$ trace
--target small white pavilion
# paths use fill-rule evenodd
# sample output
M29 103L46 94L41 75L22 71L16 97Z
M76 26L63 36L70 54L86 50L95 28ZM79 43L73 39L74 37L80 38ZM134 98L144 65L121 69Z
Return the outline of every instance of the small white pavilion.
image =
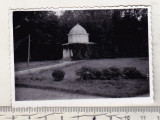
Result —
M68 35L68 43L64 44L63 45L63 56L64 60L66 58L72 58L74 57L75 59L75 56L81 56L85 57L86 54L87 54L86 51L84 52L84 48L81 48L87 45L92 45L96 43L89 42L89 34L87 32L81 25L77 24L70 30L70 31ZM83 55L82 50L84 53L85 55ZM79 47L77 50L78 45Z

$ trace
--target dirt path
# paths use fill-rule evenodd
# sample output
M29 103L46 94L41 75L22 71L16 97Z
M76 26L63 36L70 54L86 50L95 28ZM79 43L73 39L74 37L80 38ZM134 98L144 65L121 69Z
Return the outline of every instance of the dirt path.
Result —
M21 87L23 88L16 87L16 101L32 100L49 100L64 99L87 99L92 98L92 99L97 98L97 96L83 95L70 93L54 90L55 91L51 90L46 90L31 88L25 88Z
M66 92L61 91L57 90L48 90L33 88L32 88L16 87L16 94L15 98L16 96L16 101L20 101L33 100L56 100L60 99L58 100L63 99L64 101L64 99L68 100L66 99L94 99L107 98L105 97L100 97L88 95L77 94ZM146 94L137 96L135 97L148 97L148 94Z
M40 67L32 68L25 70L23 70L15 72L15 76L16 75L24 74L37 72L41 70L44 70L52 68L62 67L73 64L78 63L75 61L63 61L63 62L56 64L52 65L48 65Z

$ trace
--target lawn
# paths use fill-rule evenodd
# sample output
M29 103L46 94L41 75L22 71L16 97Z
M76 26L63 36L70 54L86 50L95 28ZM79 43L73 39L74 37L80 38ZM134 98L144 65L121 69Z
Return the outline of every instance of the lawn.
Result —
M75 73L75 71L76 71L83 66L89 66L98 68L103 69L101 68L112 67L116 67L120 68L127 67L135 67L140 71L145 74L149 74L149 64L147 59L143 58L119 58L117 59L106 59L92 60L88 60L75 64L67 66L61 67L65 72L65 76L63 81L54 81L51 74L54 68L46 70L43 70L36 73L29 73L25 75L20 75L16 76L16 81L15 79L16 86L21 87L27 87L44 89L51 90L58 90L62 92L78 94L90 95L102 97L111 97L115 98L124 97L134 97L139 95L148 94L149 94L149 82L148 80L136 79L131 79L111 80L89 80L85 81L80 79L79 78ZM47 96L46 94L46 98L47 100Z

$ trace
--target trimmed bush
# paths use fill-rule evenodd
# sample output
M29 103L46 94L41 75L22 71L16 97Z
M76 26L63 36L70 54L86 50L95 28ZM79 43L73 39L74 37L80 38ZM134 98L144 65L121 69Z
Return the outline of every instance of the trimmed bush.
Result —
M54 79L54 81L59 81L63 80L65 73L62 69L55 69L54 71L53 69L52 76Z
M104 79L108 80L112 80L110 79L114 80L112 79L117 80L118 80L122 78L123 78L123 76L122 72L119 68L115 67L109 67L111 68L106 68L102 70L102 79L106 80Z
M77 75L81 77L80 78L84 79L82 80L86 80L99 79L101 76L101 71L97 70L99 69L88 67L83 67L78 70L76 72Z
M119 79L123 78L123 74L121 70L119 68L115 67L111 67L110 66L109 71L112 79L120 80Z
M120 69L116 67L104 68L106 69L100 70L95 68L89 67L83 67L78 70L76 72L77 75L80 76L81 79L86 80L92 80L96 79L103 80L113 80L128 79L146 79L147 77L135 68L133 67L127 67L123 68L123 70Z
M123 74L125 75L125 79L146 79L147 77L141 72L134 67L126 67L124 68L123 69Z
M101 79L106 80L111 80L112 77L108 68L106 68L102 70L102 74Z

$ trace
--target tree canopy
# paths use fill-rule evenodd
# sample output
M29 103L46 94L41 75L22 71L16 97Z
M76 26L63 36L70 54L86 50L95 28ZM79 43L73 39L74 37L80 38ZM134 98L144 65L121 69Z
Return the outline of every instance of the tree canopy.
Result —
M143 8L139 8L135 9L127 9L97 10L68 10L64 11L59 17L54 11L14 11L13 16L14 45L15 53L15 60L17 61L22 60L26 60L27 56L28 38L29 33L31 37L31 60L56 60L62 58L62 44L68 41L67 35L72 27L78 23L84 27L89 34L89 38L90 42L96 42L98 51L100 58L117 57L148 57L148 18L147 9Z

